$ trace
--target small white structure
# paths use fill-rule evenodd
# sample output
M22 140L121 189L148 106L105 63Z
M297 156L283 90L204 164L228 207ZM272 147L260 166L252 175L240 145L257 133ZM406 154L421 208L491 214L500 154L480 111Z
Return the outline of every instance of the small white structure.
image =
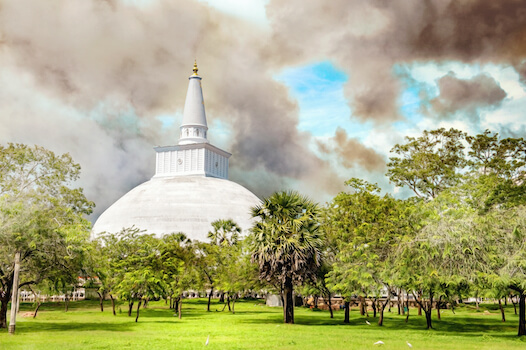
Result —
M208 129L201 86L201 78L197 73L197 65L194 63L194 73L189 78L189 83L178 144L173 146L156 147L156 163L155 174L152 179L134 188L111 206L99 217L92 230L96 234L107 232L114 233L131 226L159 235L183 231L189 238L205 241L213 221L220 219L233 219L245 232L254 224L249 211L251 207L260 204L260 200L253 194L242 186L228 180L228 162L231 154L210 144L207 138Z

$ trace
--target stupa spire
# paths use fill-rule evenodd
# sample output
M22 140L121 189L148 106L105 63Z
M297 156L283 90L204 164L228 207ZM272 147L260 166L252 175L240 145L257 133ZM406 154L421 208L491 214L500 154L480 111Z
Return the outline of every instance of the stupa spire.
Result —
M207 130L208 130L201 84L202 78L197 74L198 70L196 61L194 61L193 73L189 78L189 83L184 107L183 118L180 130L181 132L179 141L179 145L199 143L208 143L207 136Z

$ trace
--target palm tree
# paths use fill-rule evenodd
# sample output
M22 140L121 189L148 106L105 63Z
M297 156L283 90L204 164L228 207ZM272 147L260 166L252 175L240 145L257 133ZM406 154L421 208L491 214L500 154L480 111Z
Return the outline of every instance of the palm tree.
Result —
M261 278L266 280L281 288L285 323L294 323L293 284L299 284L308 279L315 279L317 269L321 263L321 255L322 239L318 221L318 205L296 192L291 192L278 192L263 200L262 204L252 208L252 217L259 219L252 229L252 261L258 263Z
M220 246L230 246L234 245L238 242L241 231L240 227L231 219L226 220L222 219L221 220L217 220L211 223L214 230L208 233L208 237L211 241L211 243Z

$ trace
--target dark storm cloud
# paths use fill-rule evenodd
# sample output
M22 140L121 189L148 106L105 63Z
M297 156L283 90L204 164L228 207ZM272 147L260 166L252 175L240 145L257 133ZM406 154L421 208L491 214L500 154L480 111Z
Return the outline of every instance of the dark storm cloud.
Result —
M350 76L344 88L354 116L362 121L374 120L379 125L401 118L398 103L402 86L392 67L396 64L451 60L470 62L512 64L524 78L526 2L513 0L492 1L392 0L308 0L270 1L267 7L271 30L269 34L251 24L216 11L197 1L153 1L137 7L117 0L66 1L17 0L0 2L0 121L1 140L40 144L59 152L69 152L83 167L82 183L90 199L96 200L99 212L129 189L153 175L154 153L151 146L177 143L178 125L165 126L156 116L174 115L182 110L192 62L197 58L203 82L208 120L220 119L233 135L224 147L234 152L232 177L261 195L300 180L307 192L335 192L341 188L342 178L328 163L311 151L312 135L298 131L298 108L284 87L272 78L286 66L329 59ZM346 167L357 165L372 171L383 171L383 158L339 130L325 150L340 157ZM485 97L498 99L498 90L488 91L462 99L441 91L440 108L467 108L467 101ZM462 92L461 82L449 82Z
M351 0L290 0L284 5L281 1L271 0L267 8L267 13L272 22L274 46L273 55L278 63L284 62L292 64L329 57L350 76L345 91L355 116L364 120L375 120L378 124L400 119L397 103L400 93L400 85L393 71L393 65L400 64L435 61L439 62L457 60L468 63L493 63L519 65L526 57L526 1L520 0L489 1L485 0L462 1L446 0L375 0L371 1Z
M19 84L0 96L1 123L7 127L0 134L3 140L40 144L59 152L70 152L83 167L82 183L90 199L96 200L98 213L131 188L153 175L154 145L175 144L178 138L177 124L167 129L155 116L172 115L183 107L187 84L194 58L198 59L209 120L220 118L232 132L230 143L222 146L235 150L234 165L246 170L258 169L265 174L250 173L255 179L287 179L283 183L298 180L319 187L319 191L334 191L334 171L307 148L311 135L297 131L298 117L297 105L288 98L287 90L272 78L274 73L262 51L265 44L265 33L250 24L213 10L198 2L188 1L153 2L139 7L118 1L90 1L74 2L63 0L22 0L2 3L0 10L1 56L3 67L0 76L4 85L9 83L9 78L21 77ZM232 173L261 194L272 192L279 181L266 181L250 186L251 178L242 178L242 171Z
M331 154L333 153L337 155L342 165L347 168L352 168L358 165L369 171L384 171L386 165L384 157L372 149L365 146L356 139L349 138L345 130L338 128L334 136L330 139L328 143L318 142L318 147L320 151L327 154Z
M506 98L507 94L493 78L485 74L481 74L468 79L459 79L452 73L450 73L438 79L437 83L440 92L438 96L431 101L432 112L444 117L448 117L457 112L465 114L474 118L478 118L478 111L482 108L496 107Z

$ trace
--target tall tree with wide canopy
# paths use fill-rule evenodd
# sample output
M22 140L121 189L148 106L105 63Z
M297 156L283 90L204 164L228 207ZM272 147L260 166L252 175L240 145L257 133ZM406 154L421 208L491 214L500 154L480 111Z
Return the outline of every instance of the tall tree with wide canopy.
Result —
M401 239L411 228L407 220L406 206L402 201L396 200L388 195L380 196L380 188L376 185L354 178L345 183L351 188L350 192L341 192L332 201L328 210L329 216L325 223L326 230L331 233L332 239L336 244L338 250L336 254L333 269L329 274L329 284L344 296L365 294L379 297L388 296L379 306L380 315L378 324L383 326L383 313L397 282L393 267L396 266L396 260L392 256L396 250Z
M406 275L414 289L425 290L428 295L428 328L431 327L430 310L433 297L440 286L458 283L487 288L500 288L505 285L521 295L525 296L522 267L524 263L523 250L524 243L523 226L518 215L526 198L526 141L521 138L501 138L489 131L472 137L454 129L448 130L440 129L425 133L421 138L408 138L408 144L394 146L392 151L397 155L390 160L388 174L391 181L400 186L408 186L417 196L432 200L425 205L425 223L415 239L403 246L402 261L407 262ZM526 333L526 322L523 315L519 322L519 336ZM463 139L468 147L464 148Z
M322 235L318 221L318 206L308 198L296 192L278 192L264 199L261 205L252 208L252 216L258 220L252 229L251 240L252 261L258 264L261 278L280 287L283 302L284 318L284 323L294 323L293 285L302 283L307 279L316 279L316 271L321 262Z
M74 162L68 154L58 156L50 151L38 146L31 147L20 144L10 144L6 147L0 146L0 329L7 326L6 318L7 306L11 295L17 295L18 287L30 284L35 284L45 279L64 279L66 275L71 277L79 273L81 257L84 252L83 247L89 236L89 223L83 216L90 213L94 204L86 199L81 189L72 186L80 175L80 166ZM14 332L15 328L16 313L11 314L10 332Z
M423 198L434 198L443 190L457 184L461 176L461 171L467 164L464 152L464 142L466 134L453 128L449 130L442 128L437 130L425 131L419 138L406 137L407 143L395 145L390 151L396 155L390 158L387 175L392 183L400 187L406 186L412 190L416 196Z

